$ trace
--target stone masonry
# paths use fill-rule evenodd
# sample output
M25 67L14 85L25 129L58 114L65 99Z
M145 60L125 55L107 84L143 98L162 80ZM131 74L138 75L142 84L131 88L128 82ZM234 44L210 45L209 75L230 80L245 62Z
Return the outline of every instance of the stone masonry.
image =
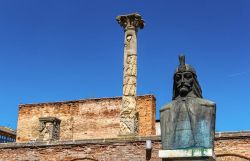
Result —
M125 32L124 43L124 67L123 82L123 86L122 107L120 113L120 135L133 135L138 133L138 112L136 106L136 92L137 70L137 34L138 28L143 28L144 26L144 22L139 14L135 13L136 14L123 15L119 16L116 18L119 24L123 27Z

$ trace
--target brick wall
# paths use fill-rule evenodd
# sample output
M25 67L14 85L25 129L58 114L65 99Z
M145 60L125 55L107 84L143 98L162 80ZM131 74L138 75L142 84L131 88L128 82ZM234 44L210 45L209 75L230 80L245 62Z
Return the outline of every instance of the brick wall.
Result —
M61 120L60 129L60 140L75 140L86 139L109 138L115 138L119 133L119 116L121 105L121 97L116 97L112 98L90 99L73 101L61 102L48 103L34 104L27 104L19 106L18 120L17 131L17 142L25 142L38 139L39 137L39 117L55 117ZM137 96L137 105L139 112L139 136L155 135L155 112L156 108L155 97L152 95L147 95L143 96Z
M217 160L220 161L250 161L250 132L229 132L225 133L216 133L215 150L217 156Z
M107 161L141 161L146 160L145 141L148 140L152 140L153 149L152 150L152 156L151 161L162 161L158 156L158 152L161 148L161 142L159 136L149 137L122 138L108 139L97 139L89 140L69 141L65 142L61 141L52 143L44 142L16 143L0 144L0 161L21 161L26 160L33 161L37 160L42 161L57 161L61 160L65 161L82 160L86 161L90 160ZM217 157L217 161L250 161L250 132L242 133L235 132L237 133L230 133L230 137L227 133L223 133L219 135L216 135L215 148L215 152Z

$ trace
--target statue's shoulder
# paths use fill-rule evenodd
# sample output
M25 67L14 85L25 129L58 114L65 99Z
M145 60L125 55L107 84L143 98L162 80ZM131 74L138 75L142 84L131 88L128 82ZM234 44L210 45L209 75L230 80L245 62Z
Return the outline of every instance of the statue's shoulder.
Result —
M216 105L216 103L212 101L201 98L196 98L197 103L198 103L205 106L210 107L215 107Z
M160 110L160 112L164 112L163 111L171 109L173 107L173 103L174 101L171 102L163 106Z

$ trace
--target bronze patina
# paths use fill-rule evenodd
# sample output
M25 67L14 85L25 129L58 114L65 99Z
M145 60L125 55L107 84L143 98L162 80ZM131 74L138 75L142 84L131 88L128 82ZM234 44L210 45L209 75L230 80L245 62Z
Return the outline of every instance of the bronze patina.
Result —
M214 102L209 101L202 98L202 91L198 81L195 69L191 66L185 63L185 56L181 55L179 58L180 63L176 70L174 74L173 93L172 102L168 104L161 108L160 112L161 134L162 144L164 150L182 149L195 148L213 148L214 144L215 122L215 112L216 106Z

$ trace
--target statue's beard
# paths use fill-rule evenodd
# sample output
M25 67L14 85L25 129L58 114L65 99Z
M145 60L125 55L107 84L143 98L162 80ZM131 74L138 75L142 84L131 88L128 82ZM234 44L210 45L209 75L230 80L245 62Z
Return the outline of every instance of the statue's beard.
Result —
M187 96L187 94L191 91L192 87L189 83L181 83L181 84L177 86L177 88L181 97L183 97Z

